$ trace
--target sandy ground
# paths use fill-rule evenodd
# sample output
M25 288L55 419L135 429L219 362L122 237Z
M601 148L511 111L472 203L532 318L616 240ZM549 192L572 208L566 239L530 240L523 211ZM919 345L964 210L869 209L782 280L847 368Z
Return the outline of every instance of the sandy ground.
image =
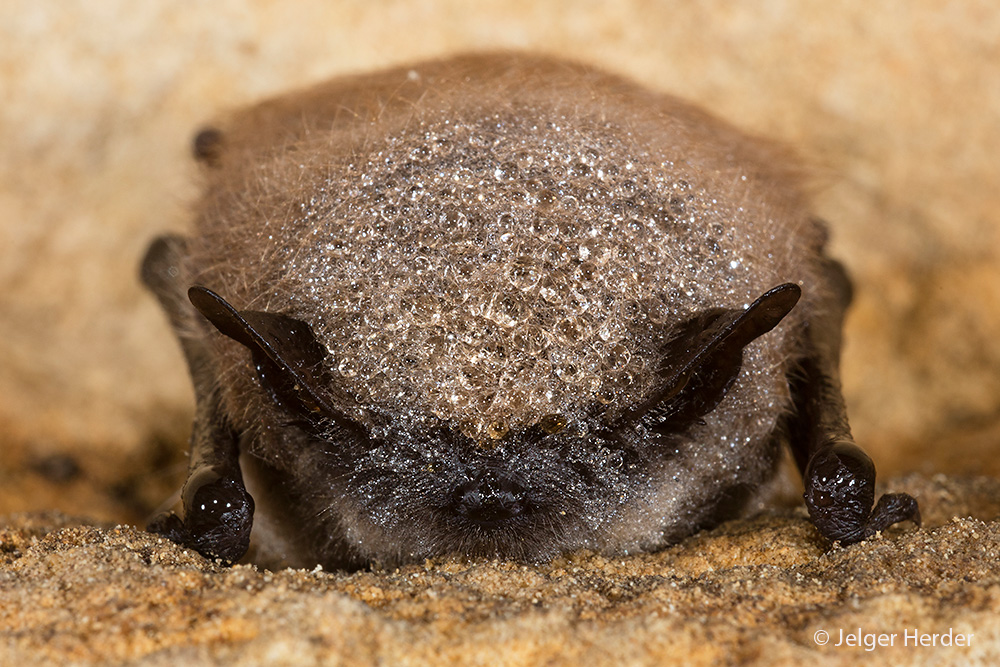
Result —
M0 528L0 664L100 664L138 661L144 664L433 664L437 665L666 664L678 660L690 665L766 663L992 664L1000 657L1000 521L1000 482L985 478L954 479L913 475L891 483L921 499L925 515L924 528L899 527L858 546L828 549L801 511L775 512L703 533L661 553L614 559L584 553L567 556L541 566L491 561L437 560L392 571L347 574L305 570L263 571L243 565L227 569L129 526L101 526L56 514L19 515Z

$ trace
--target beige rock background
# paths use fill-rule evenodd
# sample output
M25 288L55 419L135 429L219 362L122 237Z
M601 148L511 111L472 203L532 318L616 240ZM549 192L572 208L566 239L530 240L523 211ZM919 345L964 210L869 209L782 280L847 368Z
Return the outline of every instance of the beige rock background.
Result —
M845 260L856 282L857 300L848 322L844 374L855 433L885 473L906 472L1000 475L1000 159L1000 14L991 2L940 3L932 0L842 3L591 1L330 0L219 2L6 0L0 10L0 514L57 508L95 520L140 522L180 481L192 400L180 354L154 301L139 288L135 269L149 239L165 230L184 230L187 207L197 193L196 171L188 156L189 139L200 124L223 110L335 75L465 50L496 48L530 49L596 63L654 87L692 99L742 127L792 145L817 172L816 211L832 225L834 254ZM628 635L664 642L678 622L665 612L656 622L637 615ZM770 644L746 635L737 642L747 660L767 654ZM231 656L244 644L235 621L218 631ZM1000 587L994 574L972 594L987 609ZM614 634L574 635L576 656ZM996 523L977 530L996 559ZM0 554L23 549L0 536ZM795 645L810 653L815 648L801 632ZM13 578L0 579L0 596L10 595ZM127 549L100 531L107 549ZM849 605L852 592L843 588L835 603ZM975 516L987 522L997 515L987 507ZM293 650L310 637L285 638ZM55 536L54 554L69 548Z

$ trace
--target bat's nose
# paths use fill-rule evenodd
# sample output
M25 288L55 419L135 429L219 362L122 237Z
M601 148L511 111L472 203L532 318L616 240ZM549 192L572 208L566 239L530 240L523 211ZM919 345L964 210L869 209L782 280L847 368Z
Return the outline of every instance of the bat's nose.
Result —
M525 490L521 485L505 476L493 473L484 473L475 479L464 483L456 489L453 506L455 513L482 528L495 528L526 512L528 508Z

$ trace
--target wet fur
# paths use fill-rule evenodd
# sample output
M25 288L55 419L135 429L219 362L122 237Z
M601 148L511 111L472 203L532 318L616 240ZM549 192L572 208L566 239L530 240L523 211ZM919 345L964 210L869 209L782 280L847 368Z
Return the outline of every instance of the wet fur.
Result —
M206 166L207 195L199 207L194 236L161 252L158 261L172 266L171 280L153 261L146 280L160 296L187 350L198 394L218 396L217 413L198 417L224 421L237 436L242 454L239 467L257 506L254 524L257 560L264 563L355 567L374 561L389 565L447 553L541 559L582 547L619 554L660 548L695 531L744 513L775 473L782 440L811 431L794 425L801 410L787 380L814 351L808 324L845 307L835 299L822 251L825 232L809 213L795 161L771 145L752 138L674 98L645 91L621 79L587 67L539 58L500 55L467 57L335 81L240 112L196 141L196 154ZM326 321L322 303L304 295L302 275L290 280L288 270L319 252L314 236L287 224L344 163L385 148L387 137L403 137L445 117L460 123L497 112L521 113L524 108L586 124L610 118L632 144L648 152L648 164L663 160L677 165L675 179L690 179L726 206L757 222L735 232L747 250L747 272L731 272L721 263L713 278L699 282L687 303L670 303L671 321L638 329L632 357L645 373L607 404L575 394L523 414L457 408L450 414L424 396L421 368L404 377L418 402L399 407L385 391L365 399L364 387L332 371L337 357L352 354L340 330ZM219 334L184 298L191 285L206 285L239 312L279 313L306 324L333 360L316 387L338 414L305 427L263 387L244 345ZM742 367L710 410L679 422L676 432L657 433L658 388L701 330L710 326L717 310L734 318L765 291L784 283L801 288L802 298L774 330L742 346ZM479 492L525 506L496 524L480 518ZM490 440L483 429L510 414L506 436ZM551 433L539 427L554 412L567 424ZM825 358L839 354L839 338Z

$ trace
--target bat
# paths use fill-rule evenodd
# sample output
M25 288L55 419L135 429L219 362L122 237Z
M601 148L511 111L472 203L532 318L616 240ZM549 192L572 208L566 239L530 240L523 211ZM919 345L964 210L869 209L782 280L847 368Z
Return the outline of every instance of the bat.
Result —
M826 539L850 545L907 518L920 525L917 502L907 494L885 494L875 503L875 465L852 438L838 379L842 321L852 288L841 266L824 254L825 226L810 213L801 170L787 153L681 101L587 66L524 54L471 55L339 79L255 105L198 134L193 145L206 181L191 235L157 238L143 261L142 278L164 307L184 351L196 394L189 474L181 492L182 512L159 515L148 528L213 559L335 568L402 564L448 553L538 561L581 548L619 555L654 550L758 507L788 445L801 472L810 519Z

